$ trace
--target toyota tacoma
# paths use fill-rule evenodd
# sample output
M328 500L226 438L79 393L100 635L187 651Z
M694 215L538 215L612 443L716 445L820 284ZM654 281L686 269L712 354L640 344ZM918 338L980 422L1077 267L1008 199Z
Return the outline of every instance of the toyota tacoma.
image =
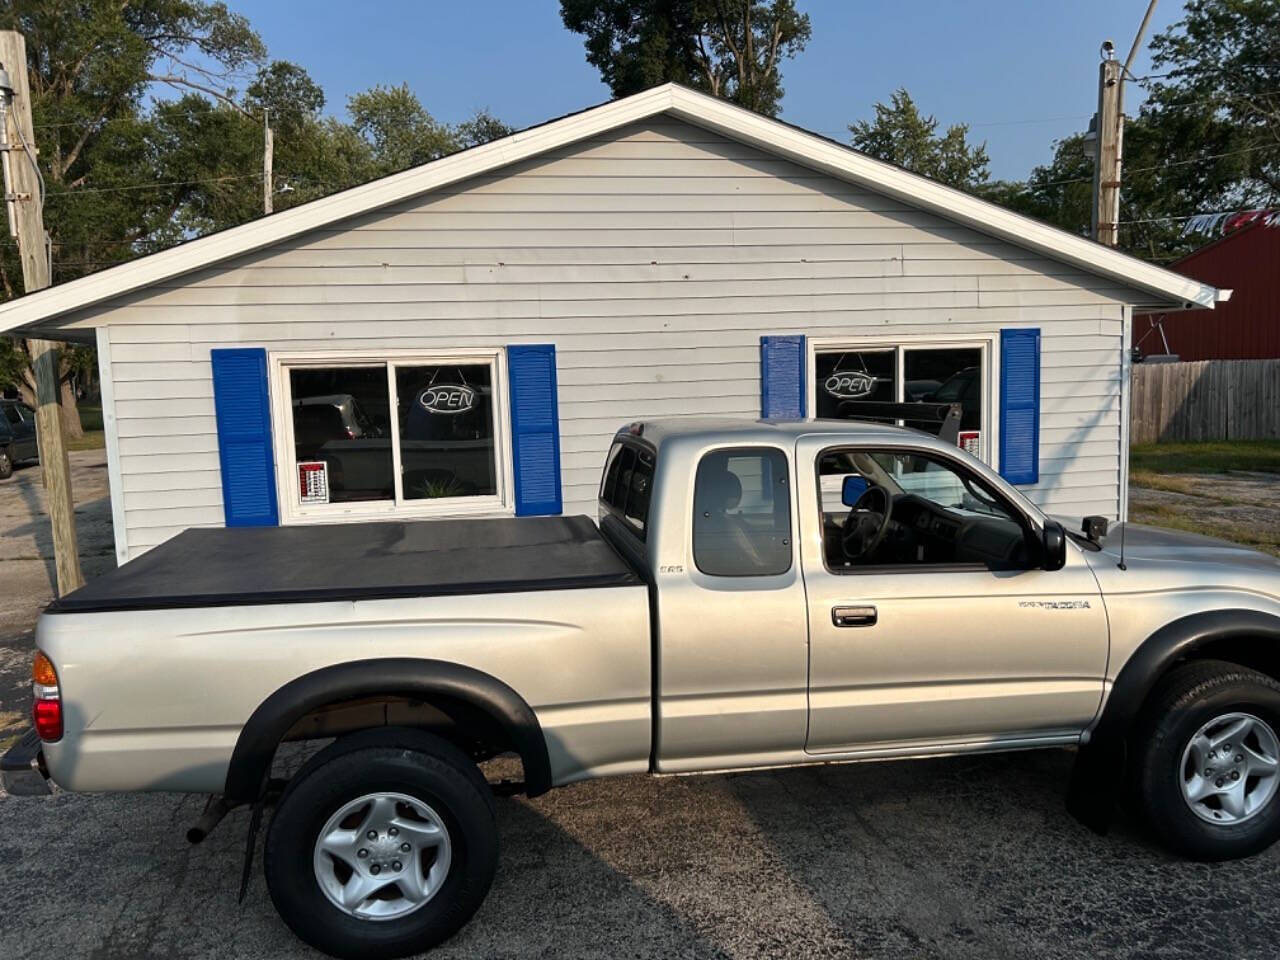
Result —
M539 793L580 780L618 774L679 774L1037 748L1077 749L1067 808L1101 833L1118 802L1131 806L1166 846L1192 859L1225 860L1259 853L1280 834L1280 562L1221 541L1086 518L1079 533L1050 518L981 462L936 437L897 427L838 421L746 422L683 419L632 424L617 433L603 468L598 519L559 517L190 530L53 603L37 624L33 730L0 764L10 793L47 792L47 779L70 791L186 791L210 796L189 837L197 841L231 808L251 809L242 893L259 825L269 812L263 855L267 889L283 920L305 941L338 957L398 957L436 945L464 925L488 893L498 858L494 792ZM520 779L491 784L479 764L504 753L519 758ZM291 740L323 743L290 777L276 755Z

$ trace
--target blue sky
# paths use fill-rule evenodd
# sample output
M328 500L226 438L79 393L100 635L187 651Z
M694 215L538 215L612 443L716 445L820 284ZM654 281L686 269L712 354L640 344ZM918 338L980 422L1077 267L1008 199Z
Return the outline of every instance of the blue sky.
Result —
M900 0L894 3L847 0L797 0L811 18L814 39L798 58L784 64L783 119L847 142L847 124L872 116L874 102L887 100L894 88L905 86L923 109L944 123L968 122L973 140L987 141L993 177L1024 179L1033 165L1050 160L1053 139L1084 128L1095 107L1098 49L1103 39L1112 38L1122 58L1127 52L1146 6L1146 0ZM247 16L266 41L271 56L301 63L325 89L329 112L342 116L347 96L374 85L408 83L434 117L456 123L483 106L508 123L522 128L606 100L609 92L585 58L581 38L562 27L557 0L364 0L363 4L342 0L230 0L229 6ZM1158 6L1147 39L1181 17L1182 3L1166 0ZM1125 93L1130 114L1141 100L1140 89L1131 84ZM1148 68L1145 48L1134 67L1140 77Z

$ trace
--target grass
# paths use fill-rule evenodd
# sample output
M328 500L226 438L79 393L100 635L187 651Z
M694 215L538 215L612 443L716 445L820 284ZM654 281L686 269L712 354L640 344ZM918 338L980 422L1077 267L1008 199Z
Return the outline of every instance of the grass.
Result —
M84 434L81 438L67 438L68 449L74 451L100 449L105 446L105 435L103 429L102 410L100 404L91 404L81 403L78 407Z
M88 404L80 403L77 408L80 415L82 426L86 432L92 431L101 432L103 428L102 408L100 404Z
M1223 473L1231 471L1251 471L1280 473L1280 440L1257 440L1253 441L1223 441L1144 444L1131 447L1130 464L1134 482L1138 482L1136 474Z
M1210 475L1239 471L1280 474L1280 440L1179 443L1136 445L1131 450L1131 482L1132 486L1192 497L1196 500L1173 498L1166 502L1133 503L1131 518L1136 522L1214 536L1280 556L1280 516L1273 522L1244 522L1239 508L1248 508L1250 504L1222 494L1215 483L1189 474Z
M0 711L0 753L18 740L25 728L26 715L18 712Z
M100 449L105 446L105 436L103 430L86 430L82 438L67 438L67 449L73 451L83 450Z

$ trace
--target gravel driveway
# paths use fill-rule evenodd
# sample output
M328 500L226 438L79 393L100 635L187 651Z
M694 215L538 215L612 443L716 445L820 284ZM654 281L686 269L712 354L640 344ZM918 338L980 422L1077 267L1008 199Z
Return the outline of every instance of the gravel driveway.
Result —
M534 800L499 800L503 863L489 900L464 932L432 956L444 958L649 957L1084 958L1272 958L1280 941L1280 848L1246 862L1217 865L1181 863L1150 844L1135 825L1120 823L1109 837L1098 838L1068 818L1062 802L1072 757L1064 751L670 779L631 777L575 785ZM0 916L0 956L7 958L314 958L274 916L256 860L246 903L235 904L247 815L237 810L202 845L191 848L182 836L201 808L201 798L172 795L58 796L38 800L0 797L0 868L9 900ZM31 620L50 594L46 539L35 511L40 497L38 471L26 470L0 490L0 710L25 710ZM101 453L73 454L86 568L95 572L112 565L109 518Z

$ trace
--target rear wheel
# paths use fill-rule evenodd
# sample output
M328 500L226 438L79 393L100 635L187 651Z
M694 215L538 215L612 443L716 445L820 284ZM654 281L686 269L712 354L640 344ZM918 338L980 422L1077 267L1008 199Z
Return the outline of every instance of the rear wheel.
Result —
M13 474L13 462L9 449L5 448L0 449L0 479L7 479Z
M445 940L469 920L488 892L496 867L498 846L491 791L475 766L459 749L439 738L411 730L378 730L346 737L315 756L291 782L274 814L267 836L264 866L269 892L280 915L303 941L337 957L391 958L421 952Z
M1253 855L1269 847L1280 835L1280 684L1264 674L1226 662L1203 661L1182 666L1161 685L1143 722L1136 745L1140 755L1138 785L1142 808L1160 838L1175 851L1198 860L1227 860Z

